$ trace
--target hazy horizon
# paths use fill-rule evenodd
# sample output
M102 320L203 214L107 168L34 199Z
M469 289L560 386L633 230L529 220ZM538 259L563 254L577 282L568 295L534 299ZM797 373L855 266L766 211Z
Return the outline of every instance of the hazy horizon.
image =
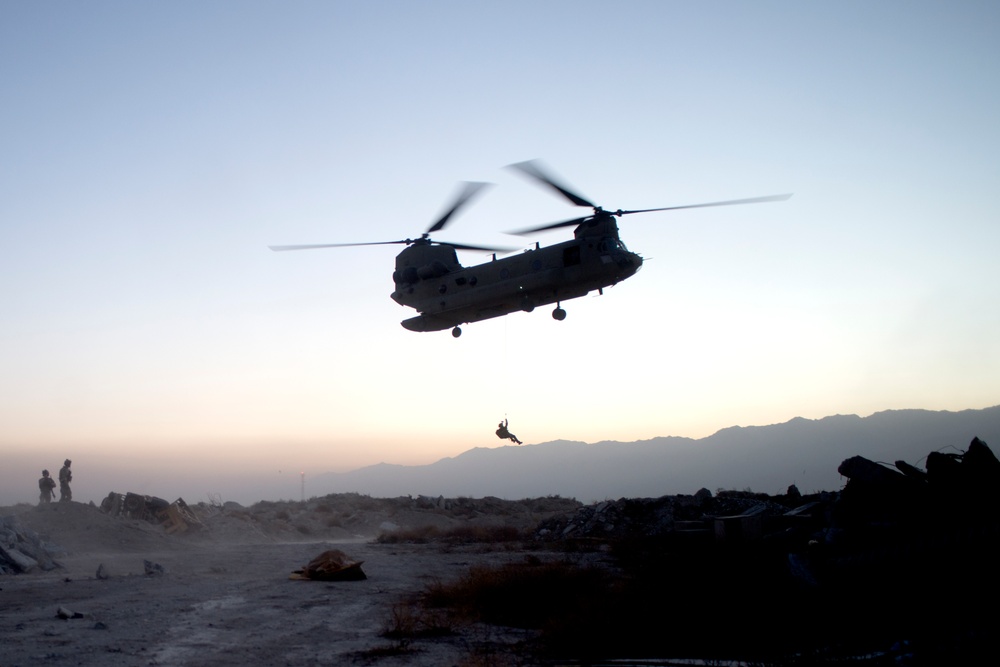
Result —
M344 488L329 479L331 473L350 473L383 463L420 469L476 450L519 447L498 442L488 447L470 446L448 456L412 463L393 461L373 461L362 466L338 470L318 465L267 469L242 462L243 469L234 469L228 453L202 456L199 467L188 466L169 449L149 454L148 448L137 447L138 454L111 459L102 455L73 458L73 500L98 504L110 492L132 492L174 500L180 496L190 503L231 500L247 505L263 500L296 500L340 492L368 492L354 487ZM767 493L780 493L791 483L803 484L802 491L837 490L839 486L831 483L822 488L814 488L805 480L817 478L815 468L807 475L778 476L762 488L760 471L725 464L724 459L733 453L721 450L700 449L693 459L686 453L678 459L688 478L680 487L670 489L669 493L692 493L704 485L715 491L711 478L720 476L705 473L703 478L690 478L690 471L707 469L713 460L730 482L728 488L746 488L752 480L759 483L755 490ZM31 463L41 460L38 452L7 457L0 473L0 506L37 502L36 482L42 468L31 468ZM696 443L711 440L726 431L747 432L793 424L800 420L817 423L838 417L855 416L865 421L876 415L918 413L948 417L980 413L997 405L986 408L957 411L894 410L865 415L828 415L815 420L796 417L777 424L730 425L702 438L685 438L681 436L658 436L641 440L571 441L591 445L615 443L625 446L665 439L682 438ZM861 453L854 442L844 441L840 449L827 452L818 457L815 453L806 454L816 443L803 441L803 461L821 459L819 478L830 480L837 479L836 469L843 458ZM990 445L991 435L1000 443L1000 430L995 434L976 432L952 434L926 451L918 447L913 456L923 457L933 449L963 450L973 436L983 436ZM446 490L399 485L389 496L414 494L441 495ZM455 495L499 495L513 500L522 497L492 488L487 490L469 489ZM614 459L607 459L603 466L607 477L620 477L621 473ZM580 501L589 502L604 497L599 491L575 494ZM780 460L764 458L759 461L759 469L779 468ZM784 457L789 454L781 448L788 444L777 441L774 456ZM58 457L48 468L55 477L63 459ZM566 494L563 489L538 490L537 495ZM902 442L899 449L890 453L895 458L907 458ZM559 439L543 443L525 443L526 448L568 441ZM639 495L662 496L666 491L648 492ZM516 488L500 479L499 487ZM600 480L595 480L594 489L603 488ZM757 454L765 456L770 445ZM919 465L921 461L915 458L908 462ZM49 452L49 458L56 456L54 450ZM664 480L668 486L677 482Z

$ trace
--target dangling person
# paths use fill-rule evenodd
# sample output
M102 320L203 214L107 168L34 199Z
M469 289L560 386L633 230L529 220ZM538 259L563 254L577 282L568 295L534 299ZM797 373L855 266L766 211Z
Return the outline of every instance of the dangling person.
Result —
M524 444L515 435L510 433L507 428L508 424L506 417L504 421L499 423L496 432L497 437L501 439L508 439L517 444Z

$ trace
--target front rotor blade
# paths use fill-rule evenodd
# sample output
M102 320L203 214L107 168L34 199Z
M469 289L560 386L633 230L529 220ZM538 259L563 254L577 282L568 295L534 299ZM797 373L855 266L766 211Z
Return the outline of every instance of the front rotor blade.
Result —
M509 165L510 168L516 169L527 175L552 188L558 192L575 205L593 208L597 208L596 205L559 184L550 176L543 171L536 160L532 160Z
M732 200L700 204L679 206L637 210L620 211L620 215L639 213L662 211L696 208L760 203L790 200L793 194L777 195L737 200Z
M430 227L427 229L426 234L430 234L438 231L445 227L451 217L462 207L484 188L492 184L480 182L465 182L462 190L459 194L455 202L449 210Z
M499 246L483 246L464 244L445 242L434 242L439 245L449 246L459 250L465 250L489 252L511 252L518 249L513 247Z
M593 219L595 216L586 216L577 218L535 227L521 229L508 232L507 233L515 235L525 235L547 230L578 225Z
M327 244L291 245L269 246L270 250L278 252L282 251L305 250L327 248L377 245L400 244L409 244L414 241L407 239L405 240L378 242L345 243Z

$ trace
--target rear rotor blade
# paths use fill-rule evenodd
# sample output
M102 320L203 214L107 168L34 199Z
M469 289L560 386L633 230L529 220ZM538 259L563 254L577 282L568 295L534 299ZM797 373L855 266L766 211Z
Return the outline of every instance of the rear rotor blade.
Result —
M736 200L732 200L699 204L636 210L619 211L614 214L621 215L650 212L675 210L708 207L749 204L790 200L793 194L784 194L778 195Z
M444 228L454 214L465 205L478 193L483 189L492 184L480 182L465 182L463 187L452 207L448 210L433 224L429 227L425 233L427 235L438 231Z
M552 188L574 204L578 206L584 206L592 208L597 208L597 206L586 199L559 184L550 176L541 169L538 160L531 160L509 165L510 168L515 169L542 183Z

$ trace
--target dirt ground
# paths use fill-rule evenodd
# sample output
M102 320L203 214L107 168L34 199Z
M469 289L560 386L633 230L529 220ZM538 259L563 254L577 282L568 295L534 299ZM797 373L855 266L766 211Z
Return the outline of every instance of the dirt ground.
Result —
M382 635L400 622L401 602L432 582L456 579L475 564L515 562L534 555L507 547L488 549L480 545L443 547L427 544L380 544L368 538L281 540L231 523L199 534L167 535L161 527L144 522L108 517L89 505L55 503L49 508L35 508L19 513L21 523L64 550L55 557L62 567L53 571L0 577L0 667L51 665L97 666L298 665L376 664L381 665L499 665L522 664L504 655L505 644L525 639L524 631L479 627L457 627L448 635L402 643ZM288 576L323 551L336 547L363 564L367 580L350 582L293 581ZM147 560L163 566L164 574L147 575L143 563ZM81 616L64 620L56 616L60 608ZM104 580L96 576L101 564L110 575Z

